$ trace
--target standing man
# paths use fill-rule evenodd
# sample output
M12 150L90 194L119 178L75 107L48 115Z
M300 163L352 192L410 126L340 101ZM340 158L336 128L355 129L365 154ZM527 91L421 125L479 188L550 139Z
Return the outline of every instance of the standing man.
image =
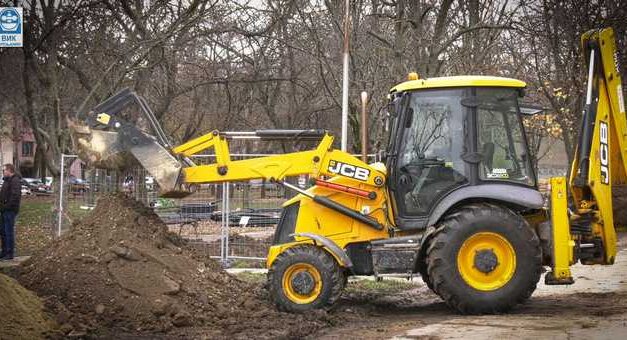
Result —
M0 229L2 245L2 250L0 254L0 260L11 260L14 258L15 242L15 220L19 211L21 196L21 178L15 171L15 167L11 164L5 164L3 167L3 184L0 190L0 203L1 221Z

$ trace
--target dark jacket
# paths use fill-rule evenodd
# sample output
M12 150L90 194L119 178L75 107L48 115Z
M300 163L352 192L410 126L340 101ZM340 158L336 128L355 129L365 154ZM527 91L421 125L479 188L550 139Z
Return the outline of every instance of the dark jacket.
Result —
M12 177L3 177L4 182L0 191L0 211L13 211L18 214L19 210L21 197L21 177L15 173Z

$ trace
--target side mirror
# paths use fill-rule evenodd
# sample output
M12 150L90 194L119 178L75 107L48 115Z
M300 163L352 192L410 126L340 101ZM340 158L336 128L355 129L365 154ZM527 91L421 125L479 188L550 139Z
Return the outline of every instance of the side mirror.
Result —
M379 150L376 155L376 162L386 162L387 158L387 152L384 150Z

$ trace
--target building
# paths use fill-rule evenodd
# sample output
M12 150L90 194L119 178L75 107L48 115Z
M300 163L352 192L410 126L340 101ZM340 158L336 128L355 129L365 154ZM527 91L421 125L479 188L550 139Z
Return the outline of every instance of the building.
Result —
M28 123L22 116L16 113L2 113L0 116L0 164L13 163L23 177L34 177L36 173L34 158L35 156L36 144L33 132Z

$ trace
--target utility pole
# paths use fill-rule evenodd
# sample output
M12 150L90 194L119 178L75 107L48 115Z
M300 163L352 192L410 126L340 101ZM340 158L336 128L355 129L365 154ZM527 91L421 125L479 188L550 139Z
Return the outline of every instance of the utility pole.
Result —
M350 13L349 0L345 0L345 9L344 32L343 59L343 79L342 102L342 111L341 134L341 151L347 151L347 131L348 113L349 79L349 47Z
M367 133L368 129L367 110L368 93L364 90L361 94L362 111L361 114L361 141L362 161L368 163L367 155L368 153L368 138Z

